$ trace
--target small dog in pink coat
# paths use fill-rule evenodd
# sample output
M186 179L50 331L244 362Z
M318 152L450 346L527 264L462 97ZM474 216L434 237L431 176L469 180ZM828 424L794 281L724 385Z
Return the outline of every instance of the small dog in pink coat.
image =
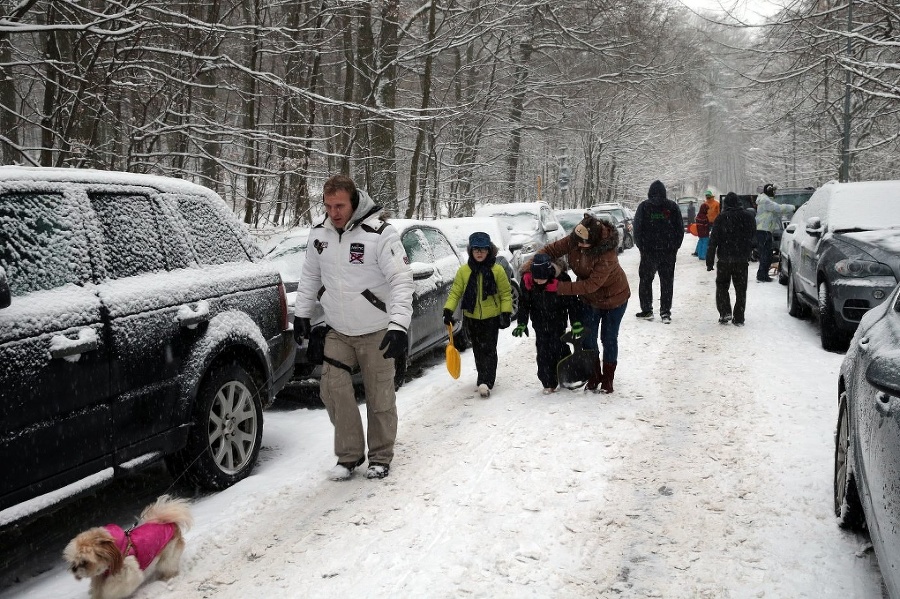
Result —
M91 578L90 599L123 599L129 596L145 581L157 575L165 580L178 574L180 561L185 545L183 535L190 527L193 520L186 500L172 498L165 494L142 512L137 526L126 530L114 524L92 528L76 536L64 549L64 557L76 579Z

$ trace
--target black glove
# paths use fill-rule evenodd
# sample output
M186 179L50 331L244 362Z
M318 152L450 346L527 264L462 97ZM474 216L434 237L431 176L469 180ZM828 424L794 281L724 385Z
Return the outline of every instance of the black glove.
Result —
M448 326L452 326L457 322L453 316L453 312L448 309L444 309L443 314L443 323Z
M397 330L388 330L385 334L378 350L384 350L383 355L385 359L398 358L404 355L407 350L408 342L407 333Z
M305 338L309 338L311 329L311 323L309 318L303 318L295 316L293 324L293 334L295 342L300 346Z
M507 312L502 312L500 315L500 322L499 329L505 329L509 327L511 323L511 313Z

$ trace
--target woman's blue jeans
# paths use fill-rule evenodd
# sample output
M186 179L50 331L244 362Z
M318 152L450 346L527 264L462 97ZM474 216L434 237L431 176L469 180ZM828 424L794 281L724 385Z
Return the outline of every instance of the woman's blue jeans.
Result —
M584 335L582 348L588 350L598 350L598 328L599 330L599 340L603 348L603 362L617 363L618 349L618 336L620 325L626 311L628 300L621 305L613 309L597 309L585 303L582 306L582 324L584 328Z

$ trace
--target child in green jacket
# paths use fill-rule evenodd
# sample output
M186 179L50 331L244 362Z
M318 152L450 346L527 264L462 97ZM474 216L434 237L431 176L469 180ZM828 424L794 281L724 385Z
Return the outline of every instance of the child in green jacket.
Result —
M451 326L454 322L453 313L461 299L464 320L463 325L472 345L477 371L477 392L483 397L489 397L495 382L498 361L497 346L499 330L510 327L512 308L511 285L502 266L496 263L497 247L493 245L488 234L482 231L470 234L468 248L468 262L457 271L449 296L444 307L444 323Z

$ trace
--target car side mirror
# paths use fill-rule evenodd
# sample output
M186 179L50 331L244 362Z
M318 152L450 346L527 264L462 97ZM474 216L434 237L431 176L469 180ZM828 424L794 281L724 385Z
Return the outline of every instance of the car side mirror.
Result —
M547 232L551 232L556 231L559 229L559 225L557 223L553 222L549 222L544 225L544 230Z
M785 228L785 233L793 234L796 230L798 225L794 224L788 224Z
M880 391L887 394L900 397L900 362L900 352L892 352L887 354L875 357L867 368L865 375L868 382L871 386Z
M413 273L413 280L420 280L430 278L434 274L435 270L432 266L424 263L414 263L410 266Z
M821 236L824 231L822 225L820 217L810 217L806 222L806 230L807 234L811 235L816 237Z
M6 274L5 269L0 266L0 309L3 309L11 305L11 291Z

